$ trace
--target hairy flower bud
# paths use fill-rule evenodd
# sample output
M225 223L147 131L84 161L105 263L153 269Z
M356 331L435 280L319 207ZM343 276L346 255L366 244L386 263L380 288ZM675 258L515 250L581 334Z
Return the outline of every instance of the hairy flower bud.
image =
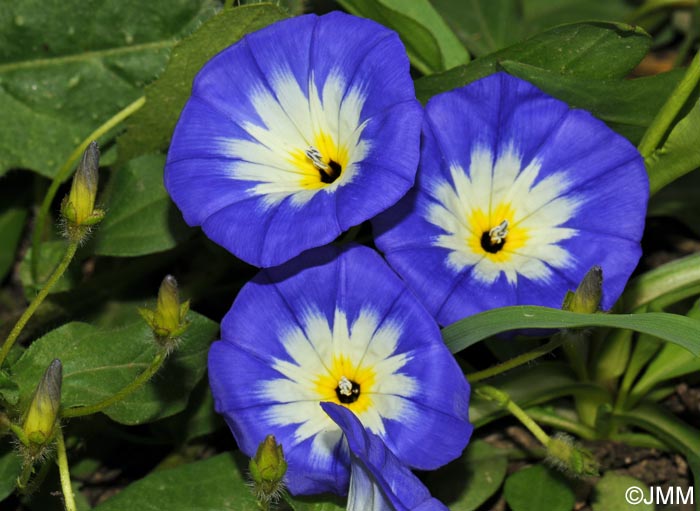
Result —
M588 271L579 285L575 292L569 291L566 296L562 308L565 310L581 313L593 313L598 311L601 302L602 294L603 275L602 270L599 266L595 266Z
M249 468L254 487L254 492L258 501L263 502L270 502L276 500L280 495L283 489L283 479L287 469L287 464L284 458L283 450L281 445L277 443L274 435L268 435L258 448L255 457L250 459Z
M142 308L138 309L140 314L152 329L157 340L162 344L170 344L177 340L185 331L189 325L189 321L186 320L186 316L189 310L189 301L180 303L178 287L176 279L169 274L163 280L160 287L157 300L156 308L153 310Z
M51 441L54 435L60 406L62 378L62 365L60 360L54 359L45 372L42 379L36 389L30 405L25 415L22 428L31 448L41 448Z
M546 446L547 452L547 461L553 466L575 477L598 476L598 465L592 454L587 450L577 445L570 436L561 433L552 437Z
M101 221L104 216L104 211L95 208L95 203L98 185L99 151L97 143L93 141L84 152L74 176L69 194L64 199L61 206L61 212L67 224L69 236L75 228L87 228Z

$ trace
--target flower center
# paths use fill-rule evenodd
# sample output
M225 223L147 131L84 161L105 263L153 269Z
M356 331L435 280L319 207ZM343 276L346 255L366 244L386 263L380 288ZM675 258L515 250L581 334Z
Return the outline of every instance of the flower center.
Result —
M360 385L357 383L348 379L344 374L340 379L335 390L338 400L344 404L349 404L357 401L360 395Z
M487 231L484 231L481 238L481 246L486 252L494 254L500 251L505 244L508 233L508 227L509 225L508 220L503 220L501 223Z
M324 160L322 155L319 150L312 146L311 146L304 152L313 165L319 172L321 182L327 184L333 183L340 175L342 171L342 166L331 158L327 164Z

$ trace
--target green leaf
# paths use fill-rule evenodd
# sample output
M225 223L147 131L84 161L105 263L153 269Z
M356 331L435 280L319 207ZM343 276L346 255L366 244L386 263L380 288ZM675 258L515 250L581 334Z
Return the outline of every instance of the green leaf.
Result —
M21 474L21 458L5 437L4 445L0 449L0 501L9 496L15 489L17 477Z
M585 109L608 124L613 129L635 143L639 141L659 110L675 87L681 76L677 71L632 80L620 79L590 79L582 80L577 76L562 76L557 72L513 61L504 61L500 64L508 72L532 83L547 93L568 103L571 107Z
M226 427L224 420L214 409L214 400L205 377L192 392L186 409L180 413L151 425L157 436L162 437L172 438L174 444L183 445L193 439L209 434Z
M0 248L0 281L4 280L5 277L11 268L15 258L15 253L20 240L27 214L26 209L17 207L11 207L0 211Z
M649 271L630 281L621 299L625 311L633 311L662 298L666 295L688 288L692 289L700 283L700 254L693 254L682 258L675 260Z
M513 401L523 408L555 399L561 397L571 395L581 396L597 402L609 402L611 398L608 392L596 384L592 383L579 382L569 366L561 362L548 362L541 363L531 367L523 366L488 380L489 384L507 393ZM471 422L477 427L481 427L499 416L506 414L505 410L492 401L482 398L475 394L471 398L469 414Z
M700 321L683 316L665 313L623 314L583 314L537 306L511 306L487 311L468 317L450 325L442 330L443 337L449 349L454 353L462 350L490 336L512 330L526 329L602 327L625 328L652 335L679 345L696 355L700 355L700 338L696 335L700 328Z
M119 493L94 509L96 511L159 511L163 510L174 511L212 510L221 511L260 511L243 475L246 471L247 461L224 453L206 460L152 473L130 485Z
M625 370L621 388L621 392L627 395L629 390L639 374L645 366L654 356L659 350L664 343L657 338L646 334L640 334L638 337L628 364Z
M25 406L45 369L54 358L60 358L63 364L62 404L64 408L82 405L91 405L109 397L133 381L150 363L157 351L149 328L140 318L119 329L103 330L84 323L72 322L57 329L34 341L12 368L13 377L20 388L20 403ZM190 313L191 324L180 346L169 358L162 369L151 381L129 396L104 411L111 419L124 424L139 424L170 416L184 409L191 391L204 375L208 349L218 330L216 323L196 313Z
M505 483L504 494L506 500L512 511L532 511L545 509L549 511L572 511L576 500L573 492L563 477L542 465L536 465L523 468L508 477Z
M15 0L5 3L0 12L0 105L4 121L0 126L0 174L13 167L30 168L50 178L79 142L97 127L141 95L144 84L152 80L160 73L177 38L190 31L193 25L213 12L212 0L82 0Z
M520 2L516 0L449 0L431 0L435 7L451 27L456 35L473 54L478 57L499 50L520 39L523 27L521 21Z
M579 78L603 79L623 78L636 66L649 49L650 37L641 29L630 25L598 22L588 22L560 26L534 36L522 42L473 61L467 65L420 79L415 82L417 96L424 104L431 96L465 85L499 70L498 63L505 60L515 61L555 72L563 76L575 76ZM667 95L681 76L677 75L675 81L670 86ZM663 103L665 96L658 102Z
M700 357L689 352L677 345L673 344L664 344L648 366L631 391L630 398L633 403L640 399L659 383L700 371ZM696 302L688 314L688 317L696 320L700 319L700 303Z
M344 499L333 495L315 495L306 497L302 496L295 497L291 497L291 500L294 504L294 511L344 511L346 508ZM285 511L288 508L284 507Z
M650 491L649 487L644 483L632 477L611 472L606 472L594 487L592 507L593 511L618 511L630 508L631 504L625 499L626 491L632 487L642 488L644 498L648 498ZM641 502L634 505L634 511L654 511L654 505Z
M448 69L469 62L469 54L456 36L428 0L412 0L408 3L404 0L340 0L340 4L351 13L372 19L398 32L405 46L412 64L425 74Z
M667 216L675 218L681 221L697 235L700 236L700 210L697 206L698 189L700 191L700 172L691 172L666 186L653 196L650 200L648 208L648 216ZM686 153L686 157L693 158L698 151Z
M16 405L19 399L19 390L18 386L10 377L5 370L0 370L0 398L6 403L10 405Z
M629 16L634 9L629 2L622 0L523 0L523 22L528 33L535 33L554 26L569 23L591 20L622 21L629 20Z
M192 232L183 222L180 214L171 202L163 184L163 171L165 160L164 155L145 155L129 162L125 167L116 172L110 185L110 194L105 208L107 212L102 224L98 224L94 242L96 255L130 257L159 252L172 248Z
M246 34L262 28L285 17L285 13L278 8L270 5L249 5L223 11L205 23L194 33L177 44L173 50L167 67L160 78L145 89L147 101L145 106L130 119L127 124L128 131L118 139L119 162L126 162L140 155L157 152L167 147L181 110L190 94L192 81L195 75L210 58L225 48L236 42Z
M33 299L61 261L67 249L67 240L60 239L42 243L42 257L38 265L37 280L32 277L31 267L32 249L28 249L19 267L19 277L24 289L25 298L29 301ZM59 279L54 287L50 290L50 294L62 292L72 289L81 279L81 271L79 262L86 256L85 252L79 250L76 257L72 262L68 269Z
M700 457L700 431L692 427L668 411L663 407L654 403L644 401L639 405L631 410L614 415L622 421L641 428L651 433L677 451L685 455L692 454Z
M463 456L444 467L427 475L425 481L433 496L447 505L451 511L475 511L499 489L505 477L508 461L503 451L481 440L474 440L469 445Z
M650 193L654 194L676 179L700 167L700 131L698 127L700 123L700 100L698 100L687 115L675 124L662 146L654 151L645 161L650 180Z

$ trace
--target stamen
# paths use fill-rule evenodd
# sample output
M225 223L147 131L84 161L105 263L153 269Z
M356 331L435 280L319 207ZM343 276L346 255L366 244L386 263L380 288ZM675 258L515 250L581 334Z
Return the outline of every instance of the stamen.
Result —
M342 376L339 381L335 391L339 402L343 404L351 404L358 400L360 396L360 385L344 376Z
M340 164L331 159L328 163L325 162L323 156L319 150L312 146L309 146L305 152L307 157L319 172L321 182L327 184L333 183L340 175L342 171L342 168Z
M353 384L346 376L342 376L340 380L338 385L339 393L345 396L351 396L352 392Z
M328 174L331 167L323 161L323 157L319 150L311 146L305 151L306 156L310 159L315 168L319 170Z
M504 243L505 240L508 234L508 228L509 224L507 220L503 220L499 225L493 228L488 232L491 244L494 246Z

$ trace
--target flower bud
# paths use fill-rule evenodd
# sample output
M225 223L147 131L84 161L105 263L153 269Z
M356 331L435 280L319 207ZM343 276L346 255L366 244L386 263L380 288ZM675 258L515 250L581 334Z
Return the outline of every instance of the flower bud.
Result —
M587 450L577 445L570 436L561 433L551 437L546 447L547 451L547 460L549 464L575 477L598 476L598 465L592 454Z
M255 496L261 502L268 502L276 500L280 495L283 489L283 479L287 469L287 464L284 458L283 450L281 445L277 443L274 435L268 435L258 448L255 457L250 459L249 466L250 473L253 480Z
M562 309L573 312L584 313L594 313L598 311L602 296L602 285L603 277L602 270L599 266L595 266L587 272L575 292L569 291L565 297Z
M186 316L189 310L189 301L180 303L179 293L176 279L170 275L164 278L161 284L158 295L156 307L154 310L139 308L139 312L144 319L152 329L158 341L163 344L166 344L176 340L183 334L189 325L189 321L186 320Z
M88 227L94 225L103 219L104 211L94 208L98 185L99 151L97 144L93 140L84 152L82 158L74 175L70 191L63 201L61 207L61 212L69 227Z
M42 379L36 389L30 405L25 415L22 428L31 448L41 448L51 441L54 435L60 406L62 378L62 365L60 360L54 359L45 372Z

